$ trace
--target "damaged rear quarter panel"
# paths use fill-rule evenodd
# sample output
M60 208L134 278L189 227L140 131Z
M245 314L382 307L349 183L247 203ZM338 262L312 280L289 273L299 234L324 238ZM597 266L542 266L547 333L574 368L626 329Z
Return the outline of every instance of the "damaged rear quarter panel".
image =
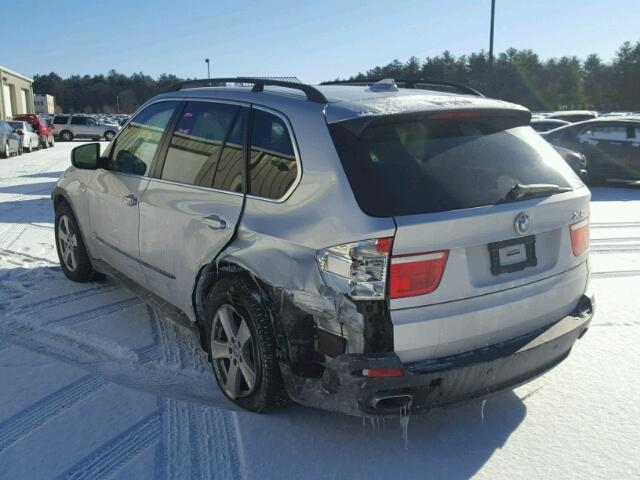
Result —
M279 202L248 196L236 238L218 258L218 262L228 262L241 266L271 289L271 298L277 309L282 309L284 297L308 316L316 326L347 336L347 351L351 353L363 352L363 317L358 311L355 304L344 295L325 285L316 261L316 253L322 248L365 239L393 236L396 227L392 218L376 218L365 215L357 205L332 141L323 115L317 110L321 106L308 102L295 102L287 114L291 123L300 156L302 175L299 185L285 201ZM287 335L297 330L297 326L288 323L302 321L299 315L275 319L281 321ZM296 342L296 338L288 338L289 345Z

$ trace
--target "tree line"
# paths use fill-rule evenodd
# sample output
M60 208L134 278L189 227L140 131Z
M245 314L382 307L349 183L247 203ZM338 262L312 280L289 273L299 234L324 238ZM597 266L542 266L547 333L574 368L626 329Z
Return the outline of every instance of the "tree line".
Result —
M640 41L634 44L626 42L620 47L611 62L605 62L596 54L591 54L583 61L573 55L544 60L531 50L511 48L495 57L491 73L488 53L482 51L457 57L447 51L439 55L421 60L414 56L405 62L395 60L384 66L379 66L350 77L347 81L365 81L389 78L412 80L448 81L467 85L487 95L524 105L532 110L549 110L583 108L602 110L640 110Z
M511 48L495 56L492 69L490 69L488 52L482 51L456 57L450 51L422 60L415 56L404 62L395 60L384 66L379 66L345 79L349 81L366 81L387 78L410 80L447 81L468 85L487 95L524 105L533 110L549 110L583 108L602 110L640 110L640 41L634 44L626 42L619 48L611 61L606 62L595 53L582 60L572 55L544 60L531 50ZM142 73L127 75L110 70L107 75L74 75L64 79L55 73L34 76L34 92L54 95L60 110L66 113L131 113L147 99L180 83L182 79L170 74L164 74L155 79Z
M142 73L135 73L131 75L122 74L112 69L105 75L73 75L64 79L54 72L43 75L35 75L33 85L34 93L55 95L56 110L60 112L69 113L131 113L148 99L177 85L183 80L172 74L162 74L156 79Z

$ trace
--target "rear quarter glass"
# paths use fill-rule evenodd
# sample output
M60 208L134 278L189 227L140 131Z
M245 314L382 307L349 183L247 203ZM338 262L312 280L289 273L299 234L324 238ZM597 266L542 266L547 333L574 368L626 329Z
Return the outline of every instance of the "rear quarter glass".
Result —
M432 213L506 203L507 192L516 184L550 184L572 188L582 186L582 182L554 149L531 128L516 117L512 119L502 116L470 115L449 117L443 114L418 118L387 117L370 123L362 130L360 122L347 121L331 124L330 129L333 140L352 189L362 211L371 216L384 217Z

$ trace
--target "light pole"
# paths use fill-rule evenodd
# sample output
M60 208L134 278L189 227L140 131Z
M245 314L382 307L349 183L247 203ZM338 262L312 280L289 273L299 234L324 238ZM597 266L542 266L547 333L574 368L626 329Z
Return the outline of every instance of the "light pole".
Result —
M210 59L206 57L205 62L207 65L207 77L209 81L210 79Z
M116 95L117 112L119 115L119 95Z
M491 0L491 8L490 31L490 35L489 58L489 93L492 94L493 88L493 57L494 35L494 30L495 8L495 0Z

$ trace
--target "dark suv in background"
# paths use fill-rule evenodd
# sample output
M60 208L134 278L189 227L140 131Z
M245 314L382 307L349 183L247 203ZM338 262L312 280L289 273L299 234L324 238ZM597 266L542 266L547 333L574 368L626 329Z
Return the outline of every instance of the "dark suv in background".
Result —
M544 138L554 145L581 153L586 157L590 181L603 180L625 182L632 182L640 180L640 117L626 117L614 120L603 118L576 123L547 132L543 133Z

